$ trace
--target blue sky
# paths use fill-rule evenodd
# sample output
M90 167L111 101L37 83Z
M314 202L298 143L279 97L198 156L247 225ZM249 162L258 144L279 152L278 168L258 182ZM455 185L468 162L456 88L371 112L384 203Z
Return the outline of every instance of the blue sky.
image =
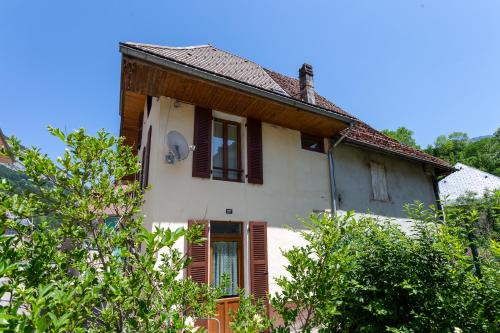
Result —
M341 107L379 129L405 126L413 130L418 143L425 146L441 134L465 130L471 137L493 133L500 124L500 0L446 0L286 1L126 1L101 1L0 1L0 97L1 127L6 134L19 136L26 145L37 145L51 156L59 155L63 147L48 135L45 127L49 124L68 130L83 127L94 133L102 127L118 135L119 117L118 113L120 60L118 41L133 41L177 46L209 43L259 63L265 67L296 77L298 69L304 61L314 66L316 89Z

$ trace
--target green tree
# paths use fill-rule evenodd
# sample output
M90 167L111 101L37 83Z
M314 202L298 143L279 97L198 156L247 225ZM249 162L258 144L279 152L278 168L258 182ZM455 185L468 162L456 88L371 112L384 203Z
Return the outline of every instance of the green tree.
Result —
M500 323L500 270L498 244L493 240L482 250L478 259L483 276L479 279L473 268L473 260L466 250L470 245L470 241L458 221L466 219L472 220L477 214L469 210L457 211L443 222L438 211L424 209L421 204L408 206L409 213L415 222L413 235L408 235L396 224L390 221L381 221L366 217L355 218L352 213L332 218L326 215L320 216L312 215L310 220L303 222L307 230L299 232L307 243L283 252L288 261L286 268L288 274L276 281L283 291L274 295L270 301L283 320L283 325L276 331L283 332L297 331L309 332L316 327L321 332L449 332L460 329L466 332L496 332Z
M463 161L465 156L464 152L469 142L468 134L461 132L454 132L447 136L443 135L438 136L435 141L433 146L429 146L425 151L431 154L447 161L453 165L459 161Z
M459 162L493 174L500 177L500 129L498 129L493 136L473 141L469 140L468 135L462 132L454 132L447 136L441 135L435 140L434 145L430 145L424 150L428 153L447 161L453 165Z
M143 193L137 181L123 182L132 177L141 169L129 146L122 145L122 140L101 131L94 137L81 130L66 135L56 128L48 128L51 134L61 139L67 147L63 155L54 162L36 148L22 149L17 140L12 140L12 152L22 166L23 173L30 186L16 189L18 183L3 179L0 184L0 292L2 299L0 306L0 331L40 332L163 332L196 331L195 319L213 315L216 301L222 290L198 284L189 279L179 279L180 273L189 263L190 259L177 250L174 244L179 241L200 242L201 233L199 229L157 229L150 233L142 227L143 218L139 211L143 201Z
M395 131L387 129L382 130L381 132L385 135L391 138L407 145L414 148L419 149L420 149L420 145L417 145L416 141L413 136L414 132L410 130L405 127L400 127L395 130Z

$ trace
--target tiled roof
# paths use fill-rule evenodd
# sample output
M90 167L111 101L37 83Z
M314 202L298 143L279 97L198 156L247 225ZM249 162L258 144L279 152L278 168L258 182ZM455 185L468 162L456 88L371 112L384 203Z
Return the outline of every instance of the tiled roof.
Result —
M300 88L298 80L272 71L267 69L265 70L269 75L289 96L294 98L300 101ZM322 96L315 92L316 105L327 109L350 117L354 119L356 118L354 117L333 103Z
M316 103L320 106L337 112L349 116L355 120L355 124L353 128L346 130L346 139L352 142L361 144L384 150L393 153L420 160L448 168L450 167L448 163L438 158L408 146L386 136L348 113L321 95L315 92ZM292 97L300 100L300 88L298 80L269 70L266 70L271 77Z
M446 177L439 182L439 187L441 199L450 202L450 203L456 200L456 199L469 193L474 193L476 197L480 197L488 190L500 189L500 178L496 176L457 162L455 167L458 171Z
M209 72L273 92L279 93L300 101L300 90L298 80L266 69L258 64L227 52L210 45L205 45L185 47L172 47L128 42L123 44L160 57ZM388 137L348 113L321 95L315 93L316 105L333 112L347 116L356 121L354 127L346 131L346 140L355 143L414 159L430 163L447 170L452 170L451 166L445 161L410 147Z
M261 66L251 61L216 48L210 45L205 45L185 47L173 47L134 43L125 43L126 45L135 47L155 55L207 71L258 87L286 95L285 91L273 80Z

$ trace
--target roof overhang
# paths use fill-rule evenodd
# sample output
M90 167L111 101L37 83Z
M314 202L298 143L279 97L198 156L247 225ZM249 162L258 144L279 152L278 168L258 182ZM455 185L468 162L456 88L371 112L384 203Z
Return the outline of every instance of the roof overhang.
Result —
M180 101L245 117L253 117L269 123L326 137L332 137L350 125L354 120L346 116L321 107L303 102L282 94L263 89L252 85L152 54L125 44L120 44L120 50L122 57L120 102L120 112L121 118L120 135L124 136L126 143L136 148L140 127L140 116L143 112L146 96L167 96Z

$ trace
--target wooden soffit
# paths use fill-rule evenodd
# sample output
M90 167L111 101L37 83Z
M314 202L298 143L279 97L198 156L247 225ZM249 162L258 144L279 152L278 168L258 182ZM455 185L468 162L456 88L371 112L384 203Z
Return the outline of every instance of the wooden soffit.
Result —
M218 83L202 79L177 71L124 55L122 59L121 88L121 135L126 137L126 143L136 148L139 134L141 117L147 96L164 96L173 98L180 101L244 117L250 117L259 119L265 122L324 137L331 137L349 125L344 122L335 118L313 113L282 103L271 100Z

